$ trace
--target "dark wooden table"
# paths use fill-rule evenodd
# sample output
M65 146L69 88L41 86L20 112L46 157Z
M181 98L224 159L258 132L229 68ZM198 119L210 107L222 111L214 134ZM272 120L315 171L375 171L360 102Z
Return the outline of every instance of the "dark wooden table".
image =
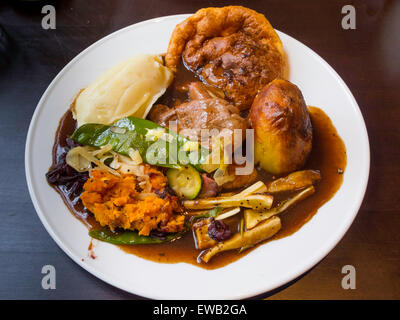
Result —
M371 144L371 169L368 189L362 206L355 221L343 239L329 255L308 273L290 285L263 296L272 299L400 299L400 293L400 105L400 1L352 1L348 0L316 1L255 1L147 0L89 1L65 0L30 3L15 0L0 3L0 24L8 36L0 41L0 185L0 298L15 299L131 299L136 297L106 284L78 266L60 250L39 221L30 199L25 181L24 164L24 152L27 130L36 105L47 86L67 62L92 43L118 29L140 21L160 16L193 12L202 7L242 4L265 14L273 26L297 39L317 52L340 74L355 96L365 119ZM41 26L41 7L52 2L56 8L56 30L44 30ZM57 278L56 290L43 290L41 268L46 264L55 265ZM356 9L356 30L344 30L341 25L342 7L351 3ZM356 290L344 290L341 286L343 265L353 265L356 269Z

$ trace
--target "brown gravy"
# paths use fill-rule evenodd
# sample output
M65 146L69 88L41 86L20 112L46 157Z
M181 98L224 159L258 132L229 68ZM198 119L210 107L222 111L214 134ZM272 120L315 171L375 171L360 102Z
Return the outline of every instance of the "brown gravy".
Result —
M267 240L253 248L240 253L236 250L228 251L216 256L207 264L197 262L197 257L200 252L194 248L194 241L191 233L186 235L185 237L173 243L160 244L155 246L150 245L140 246L120 246L123 250L149 260L166 263L187 262L208 269L214 269L222 267L241 258L252 250L269 241L285 237L295 232L299 229L316 214L319 208L332 197L341 186L343 179L343 174L337 172L345 169L347 160L345 146L328 116L320 108L310 107L310 111L313 125L313 149L305 168L308 169L320 170L322 178L316 187L316 193L280 215L282 222L282 229L271 239ZM269 181L273 178L259 171L259 177L264 181ZM227 223L232 226L238 225L239 217L234 217Z
M236 250L225 252L213 258L208 264L198 263L197 258L201 252L194 248L193 236L190 232L182 238L173 242L154 245L120 246L125 252L153 261L165 263L171 263L186 262L207 269L214 269L222 267L240 258L266 242L288 236L296 231L314 216L320 207L332 197L341 186L347 159L345 146L328 116L321 109L314 107L309 107L313 126L313 149L304 168L317 170L321 172L322 178L316 187L315 194L280 215L282 222L282 229L271 239L267 240L251 249L246 250L240 253ZM99 225L94 218L83 206L78 197L71 196L62 186L55 186L56 190L62 197L71 212L89 228L98 228ZM53 164L56 163L66 146L65 139L71 135L76 127L76 123L72 116L71 111L67 111L61 120L57 131L53 151ZM184 101L185 95L181 93L181 88L185 86L186 82L194 80L185 68L181 67L174 82L168 90L166 94L159 102L172 106ZM233 228L237 228L240 217L233 217L226 222ZM259 178L267 182L275 178L259 170Z
M322 178L316 188L315 194L301 202L281 215L282 223L282 229L271 239L264 242L285 237L295 232L315 215L318 209L334 195L342 183L343 176L340 172L344 171L347 159L345 146L328 116L321 109L314 107L309 107L313 126L313 148L310 156L305 166L308 169L320 170ZM154 245L119 246L124 251L149 260L165 263L187 262L208 269L220 268L244 256L255 248L239 253L235 250L223 253L213 258L208 264L198 263L197 258L200 252L195 249L192 234L188 232L186 236L174 242ZM54 187L62 197L71 212L89 228L95 228L100 227L93 217L82 205L77 197L72 197L61 187ZM68 111L61 120L56 136L53 152L53 163L55 163L65 147L65 138L71 135L75 129L76 124L72 117L72 112ZM272 177L260 171L258 176L264 181L270 181ZM228 223L232 226L237 225L239 217L233 217ZM256 248L264 243L260 243Z

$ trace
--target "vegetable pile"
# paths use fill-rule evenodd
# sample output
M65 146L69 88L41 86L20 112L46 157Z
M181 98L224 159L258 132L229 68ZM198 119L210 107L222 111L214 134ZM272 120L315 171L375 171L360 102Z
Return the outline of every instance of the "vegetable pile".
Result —
M295 172L266 184L260 181L237 193L227 193L218 195L220 188L218 181L232 181L232 177L224 175L225 163L211 167L206 163L211 154L209 150L179 135L148 120L129 117L117 121L114 125L85 124L78 128L67 141L68 147L57 165L50 169L46 176L50 184L61 185L71 190L72 194L79 195L84 206L91 212L103 228L89 231L91 237L107 242L120 245L155 244L180 239L188 230L193 230L196 249L203 250L198 260L207 263L212 257L221 252L234 249L245 250L277 233L282 228L278 215L315 192L313 186L320 178L320 172L309 170ZM301 190L290 198L274 206L274 194L297 190ZM233 232L225 221L238 214L242 217L239 232ZM214 179L208 176L214 171Z

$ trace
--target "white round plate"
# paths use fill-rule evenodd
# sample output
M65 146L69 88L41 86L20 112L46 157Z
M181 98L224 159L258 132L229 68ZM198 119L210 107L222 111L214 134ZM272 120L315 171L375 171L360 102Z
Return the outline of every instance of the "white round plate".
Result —
M206 270L186 263L162 264L148 261L126 253L115 246L97 241L94 249L97 259L87 258L90 239L87 228L70 213L60 197L46 182L45 175L51 163L51 152L59 120L66 111L81 88L85 87L106 70L118 62L139 53L161 53L166 51L170 36L175 25L190 15L176 15L153 19L132 25L116 32L100 40L75 57L55 78L42 96L31 121L26 143L25 161L27 182L32 200L39 217L49 233L59 246L78 264L94 275L110 284L127 291L144 297L160 299L235 299L251 297L274 289L296 278L311 268L327 255L343 236L351 224L359 209L366 189L369 172L369 144L365 124L356 102L348 88L335 71L320 57L309 48L282 32L278 32L288 56L290 67L290 80L301 89L308 105L318 106L328 114L346 145L348 162L341 188L330 201L320 208L317 214L297 232L288 237L262 245L237 261L222 268L214 270Z

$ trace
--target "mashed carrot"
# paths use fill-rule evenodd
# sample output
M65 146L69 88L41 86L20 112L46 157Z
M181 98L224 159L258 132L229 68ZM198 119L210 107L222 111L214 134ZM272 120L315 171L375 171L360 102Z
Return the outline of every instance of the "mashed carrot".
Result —
M81 195L81 199L83 203L94 215L97 221L103 226L109 226L111 230L118 228L134 230L138 230L140 235L149 235L151 230L157 230L167 232L178 232L183 230L185 216L174 213L180 209L177 198L172 196L161 198L154 193L162 191L166 185L166 177L159 171L148 166L145 171L149 177L152 188L152 193L142 199L140 195L137 179L134 175L128 174L123 174L119 177L115 176L104 170L91 170L91 177L84 185L84 191Z

